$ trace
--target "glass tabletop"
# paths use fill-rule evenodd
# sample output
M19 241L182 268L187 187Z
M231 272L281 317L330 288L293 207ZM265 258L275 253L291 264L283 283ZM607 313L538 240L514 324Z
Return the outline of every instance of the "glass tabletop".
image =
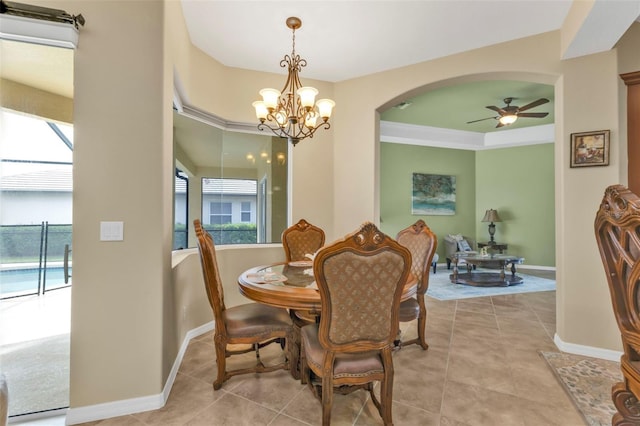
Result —
M468 253L461 252L453 254L455 255L453 256L459 260L461 259L467 261L467 260L474 261L493 261L510 263L514 262L518 263L522 263L524 260L524 258L514 255L504 254L490 253L486 255L483 255L479 253Z
M287 264L272 265L256 270L254 274L248 275L247 279L257 282L268 283L274 285L281 285L297 287L315 287L315 282L313 272L312 264L292 262Z

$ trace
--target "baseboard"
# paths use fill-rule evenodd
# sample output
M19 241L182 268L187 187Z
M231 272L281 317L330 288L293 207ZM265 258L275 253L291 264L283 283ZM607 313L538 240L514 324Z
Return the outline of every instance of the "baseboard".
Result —
M546 266L532 265L521 264L517 265L517 270L523 270L531 269L536 270L555 271L557 267L551 266Z
M162 392L158 394L118 401L75 408L71 408L67 409L65 424L72 425L95 421L147 411L160 409L165 405L176 377L178 370L191 339L214 329L214 321L208 323L187 332L173 365Z
M184 355L189 344L192 339L210 331L214 329L214 320L201 326L187 332L180 349L177 355L168 378L163 389L163 406L167 401L178 371L183 359Z
M623 352L587 346L564 342L556 333L554 336L554 342L558 348L563 352L607 360L619 362Z

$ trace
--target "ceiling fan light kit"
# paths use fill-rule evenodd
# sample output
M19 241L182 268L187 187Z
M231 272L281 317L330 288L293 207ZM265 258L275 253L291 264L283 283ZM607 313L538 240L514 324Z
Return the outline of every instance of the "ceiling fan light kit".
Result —
M535 112L531 113L523 112L538 106L549 102L549 100L545 98L541 98L521 107L516 106L511 104L515 98L511 97L503 99L506 105L502 108L495 106L485 106L489 109L498 113L498 116L484 118L467 122L467 124L475 123L481 121L492 119L498 120L497 128L510 125L516 122L518 118L543 118L547 116L549 112Z
M285 55L280 65L288 68L288 75L284 88L280 91L270 88L259 90L262 100L253 102L257 117L260 122L258 129L262 130L269 129L277 136L285 138L295 146L299 141L308 137L312 137L316 130L323 127L327 130L330 126L329 120L336 102L330 99L322 99L315 101L318 90L312 87L302 86L298 74L308 63L295 53L295 31L303 25L298 17L289 17L286 21L286 25L293 31L292 42L293 47L291 55ZM318 117L322 120L319 124Z
M514 114L508 114L510 115L505 115L500 117L498 121L503 125L508 125L512 124L517 120L518 116Z

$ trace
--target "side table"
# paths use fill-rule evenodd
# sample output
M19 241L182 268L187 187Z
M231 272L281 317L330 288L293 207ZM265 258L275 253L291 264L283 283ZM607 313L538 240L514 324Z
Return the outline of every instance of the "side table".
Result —
M497 243L491 244L488 242L478 242L477 244L479 249L483 249L481 248L486 247L489 249L495 250L499 250L499 253L502 254L508 249L508 244L504 243Z

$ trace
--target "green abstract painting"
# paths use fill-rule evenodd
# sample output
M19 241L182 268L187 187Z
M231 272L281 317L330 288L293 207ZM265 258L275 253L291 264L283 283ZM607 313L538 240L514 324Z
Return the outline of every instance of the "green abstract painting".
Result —
M456 180L455 176L445 175L438 175L417 173L413 173L412 212L413 215L455 215L456 187Z

